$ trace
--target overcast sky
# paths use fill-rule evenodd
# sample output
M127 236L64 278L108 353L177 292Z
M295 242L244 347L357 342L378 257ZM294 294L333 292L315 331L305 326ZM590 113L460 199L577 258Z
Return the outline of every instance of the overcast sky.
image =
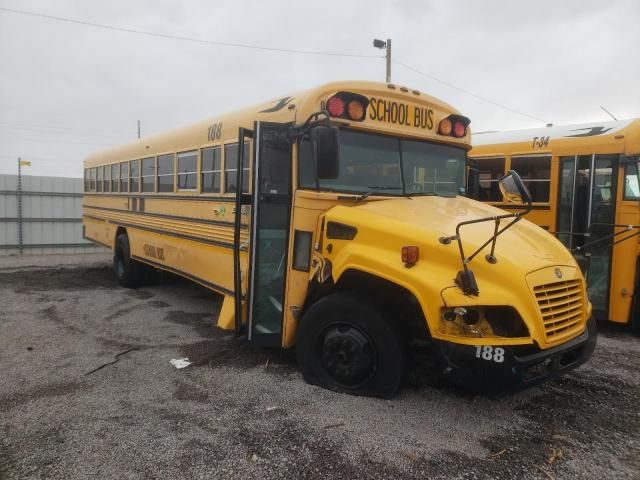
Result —
M552 1L363 1L250 1L34 0L0 0L0 174L15 173L18 155L33 162L25 174L82 176L82 160L87 154L137 137L137 119L141 121L143 136L328 81L344 79L384 80L383 52L372 47L372 38L393 38L393 58L459 88L456 89L396 64L392 68L392 82L416 88L445 100L471 118L474 131L515 129L544 126L545 121L560 124L607 120L602 105L619 118L640 117L640 0ZM8 12L1 8L15 9L122 28L195 38L279 48L380 56L373 58L308 55L219 46L145 36ZM462 89L527 115L522 115L469 95Z

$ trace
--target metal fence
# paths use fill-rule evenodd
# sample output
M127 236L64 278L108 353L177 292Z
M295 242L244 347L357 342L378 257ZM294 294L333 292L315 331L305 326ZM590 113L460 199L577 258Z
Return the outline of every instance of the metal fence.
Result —
M78 178L28 176L22 175L19 183L17 175L0 175L0 255L25 254L70 253L84 253L104 251L106 250L82 238L82 202L83 180Z

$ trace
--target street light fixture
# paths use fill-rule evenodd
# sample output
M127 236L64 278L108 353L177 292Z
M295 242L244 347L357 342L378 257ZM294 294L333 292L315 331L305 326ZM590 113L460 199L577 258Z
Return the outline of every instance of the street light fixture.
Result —
M386 56L385 54L386 62L386 83L391 83L391 39L387 39L386 42L382 40L378 39L373 39L373 47L380 49L386 49Z

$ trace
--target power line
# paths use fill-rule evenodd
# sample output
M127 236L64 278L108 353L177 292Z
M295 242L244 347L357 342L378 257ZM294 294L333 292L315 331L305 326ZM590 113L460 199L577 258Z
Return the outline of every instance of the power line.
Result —
M345 57L374 58L381 58L377 55L368 55L347 53L305 50L270 47L257 45L209 40L177 35L159 33L139 30L92 22L45 14L15 9L0 7L0 11L48 19L57 21L94 27L109 30L131 33L153 37L184 41L202 44L250 49L266 51L307 55Z
M142 35L151 37L176 40L201 44L249 49L294 54L322 56L369 58L382 58L378 55L372 55L293 49L270 47L240 43L201 39L191 37L145 31L86 21L22 10L0 7L0 11L47 19L62 22L76 24L109 30ZM480 100L516 114L523 116L545 123L549 123L548 121L501 104L485 97L476 94L432 75L419 70L403 62L393 59L392 62L425 77Z
M76 142L77 141L65 141L49 139L41 139L10 137L0 137L0 140L17 141L29 142L34 143L43 142L47 143L70 144L86 145L100 147L104 146L108 147L116 145L113 143L106 144L102 143Z
M486 102L503 109L544 123L549 123L548 121L526 113L517 110L494 101L482 96L476 94L432 75L419 70L411 66L397 60L391 60L395 63L418 74L461 92L480 100Z
M105 133L107 132L102 133L98 131L69 129L64 127L56 127L52 126L50 127L30 125L10 124L6 124L0 123L0 129L24 130L37 132L41 132L49 134L77 135L94 136L114 138L124 138L133 139L135 138L133 133L127 134Z

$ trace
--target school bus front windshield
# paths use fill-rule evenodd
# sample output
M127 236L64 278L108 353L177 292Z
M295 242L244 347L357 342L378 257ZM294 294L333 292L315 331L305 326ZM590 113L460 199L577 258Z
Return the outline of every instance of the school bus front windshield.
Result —
M429 195L452 196L464 193L464 177L466 152L461 148L427 142L341 129L339 136L340 154L340 166L338 176L334 179L317 179L310 142L304 139L300 145L299 163L300 167L300 187L311 188L330 191L374 195L403 196Z

